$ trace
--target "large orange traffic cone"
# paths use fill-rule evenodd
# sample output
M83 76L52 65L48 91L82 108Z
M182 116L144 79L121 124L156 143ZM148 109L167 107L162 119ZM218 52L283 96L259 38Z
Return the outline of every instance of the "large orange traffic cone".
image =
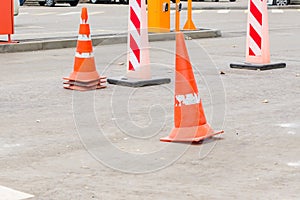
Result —
M176 35L176 64L175 87L175 97L174 114L174 118L175 126L168 137L162 138L159 140L166 142L170 142L174 141L181 142L198 142L206 138L211 137L217 134L223 133L223 131L215 132L210 126L207 122L202 105L202 102L198 91L197 86L192 68L186 47L183 33L179 32Z
M77 43L77 47L75 56L74 65L74 69L70 76L62 79L69 81L63 83L68 85L65 85L64 88L78 90L82 91L96 89L105 88L106 86L102 84L106 82L106 78L100 76L96 70L95 62L93 52L92 42L90 34L90 28L87 22L88 18L87 8L83 7L81 15L81 22L79 30L79 34Z

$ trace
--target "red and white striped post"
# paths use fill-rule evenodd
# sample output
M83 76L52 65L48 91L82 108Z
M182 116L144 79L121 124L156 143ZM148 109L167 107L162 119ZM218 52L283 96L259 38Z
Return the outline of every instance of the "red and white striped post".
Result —
M129 24L128 31L128 58L127 73L127 77L133 78L146 79L152 78L151 77L149 62L149 55L148 32L147 17L145 0L129 0Z
M267 0L249 0L248 9L247 37L246 42L246 63L234 63L230 64L231 69L232 68L259 70L265 70L279 68L283 68L287 65L284 63L270 63L270 49L269 40L268 21L268 17Z
M145 0L129 0L129 12L128 35L127 70L126 77L116 77L108 78L107 81L108 83L113 84L131 87L140 87L154 85L158 85L163 84L170 83L170 78L152 78L150 64L149 47L148 34L148 30L146 6Z
M265 64L270 63L269 37L268 24L268 19L267 4L266 0L250 0L248 7L248 21L247 34L246 57L246 62L253 63L261 64Z

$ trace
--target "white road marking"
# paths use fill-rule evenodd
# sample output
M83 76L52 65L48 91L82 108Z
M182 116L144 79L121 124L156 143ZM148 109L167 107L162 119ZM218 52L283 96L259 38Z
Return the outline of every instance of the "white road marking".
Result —
M288 131L288 134L291 135L295 135L297 133L293 131Z
M25 193L6 187L0 185L0 195L1 199L10 200L21 200L33 197L35 196L30 194Z
M19 15L28 15L30 13L26 12L20 12Z
M69 12L65 13L57 14L60 16L72 15L76 15L81 13L79 12Z
M274 13L284 13L284 11L280 9L272 9L271 12Z
M4 143L3 148L10 148L22 146L19 144L5 144Z
M217 13L220 14L226 14L230 12L232 10L218 10Z
M46 12L44 13L40 13L34 14L32 15L38 16L51 15L56 14L56 12Z
M102 14L105 12L101 11L99 12L93 12L89 13L89 15L93 15Z
M283 128L299 128L300 126L300 124L294 123L281 123L283 124L279 124L277 125Z
M296 162L291 162L287 163L288 166L295 167L300 167L300 161Z
M205 11L203 10L193 10L192 13L203 13Z
M45 27L37 26L28 26L25 28L30 29L43 29Z
M32 34L34 33L25 33L19 34L17 35L21 37L23 36L27 36L29 35L33 37L36 35L38 36L35 38L39 38L39 36L41 36L46 35L46 36L50 34L47 32L43 32L45 33ZM71 34L75 36L79 34L78 33L77 31L62 31L60 32L54 32L51 34L62 35ZM115 30L111 30L97 29L93 29L92 32L92 34L107 32L110 33L115 32ZM126 33L126 31L124 31L122 32Z

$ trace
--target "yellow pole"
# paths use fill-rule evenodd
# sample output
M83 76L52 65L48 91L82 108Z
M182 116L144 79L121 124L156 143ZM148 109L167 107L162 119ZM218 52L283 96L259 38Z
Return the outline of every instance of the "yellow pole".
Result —
M180 0L176 0L176 5L175 20L175 30L176 32L180 31L180 13L179 8Z
M188 0L188 12L187 21L184 26L183 29L184 30L196 30L196 26L194 24L192 20L192 0Z

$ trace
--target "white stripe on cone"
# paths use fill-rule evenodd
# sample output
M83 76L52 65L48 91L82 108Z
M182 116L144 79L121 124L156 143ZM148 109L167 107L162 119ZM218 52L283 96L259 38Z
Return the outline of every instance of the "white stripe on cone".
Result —
M132 22L129 23L130 30L129 34L131 35L139 47L140 47L141 36L140 35Z
M75 55L75 57L80 58L90 58L94 57L93 53L80 53L76 52Z
M86 35L78 35L78 40L83 41L91 41L91 37L90 37Z
M254 40L250 37L250 39L249 46L256 56L260 56L262 54L261 49L260 47L259 49L259 47Z
M260 0L252 0L253 4L255 4L258 10L262 13L263 12L262 5L263 2Z
M140 66L140 64L137 58L132 50L130 50L130 59L131 63L136 71L137 68L134 67Z
M136 14L140 21L141 21L141 16L138 14L141 12L141 8L138 4L136 0L131 0L132 2L132 4L130 5L133 10ZM140 0L142 1L144 0Z
M250 17L250 23L257 33L261 36L262 36L262 27L259 23L254 17L253 15L248 16Z

